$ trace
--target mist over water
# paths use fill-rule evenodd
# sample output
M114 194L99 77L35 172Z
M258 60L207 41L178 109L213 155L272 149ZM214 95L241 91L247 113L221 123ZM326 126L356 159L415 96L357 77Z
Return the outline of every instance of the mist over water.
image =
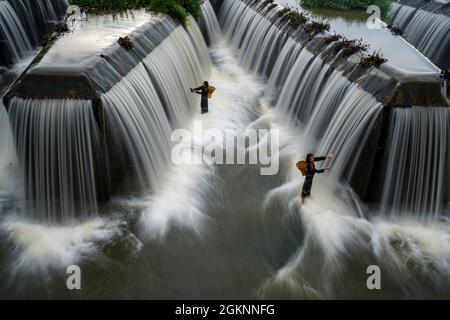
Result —
M391 121L402 125L391 130L392 140L401 145L404 139L416 139L423 136L413 124L417 121L427 122L436 131L423 137L438 155L433 171L418 177L424 182L429 174L437 174L427 193L431 198L413 197L414 208L405 208L402 204L411 193L402 184L421 186L421 181L404 180L409 174L387 167L394 181L387 181L382 206L363 203L342 179L367 138L367 130L383 108L374 98L287 37L238 0L226 0L223 5L218 21L208 1L202 12L211 45L207 47L194 20L188 32L179 27L153 52L141 62L111 90L101 96L106 108L106 116L130 156L130 176L136 176L138 191L117 193L111 200L95 209L72 214L75 218L59 223L31 218L37 212L27 208L23 196L0 192L0 212L2 216L0 231L0 298L157 298L161 299L270 298L314 299L321 298L449 298L450 226L438 201L445 187L439 173L446 165L447 109L428 112L420 107L407 114L400 109ZM191 130L200 121L205 129L230 130L277 129L280 135L280 170L275 176L260 175L260 165L175 165L170 162L171 131L180 128ZM299 197L303 181L294 163L312 151L323 153L335 150L339 155L331 174L316 176L311 200L301 207ZM38 112L64 112L65 108L53 110L51 101L16 101L12 102L12 121L19 137L20 112L32 112L39 102L45 104ZM200 100L188 91L205 79L216 88L208 114L200 115ZM77 263L83 271L82 290L75 293L66 289L66 267ZM382 291L369 291L366 285L368 265L379 265L382 271ZM87 102L70 100L72 113ZM36 140L49 133L32 126ZM420 158L423 152L413 145L407 152ZM185 145L185 153L199 152L197 146ZM82 109L80 114L92 121L89 109ZM199 140L205 149L216 141ZM68 211L51 209L43 213L58 212L68 216ZM388 188L406 190L404 194L391 193ZM80 156L88 157L89 153L80 151ZM248 145L246 152L258 146Z

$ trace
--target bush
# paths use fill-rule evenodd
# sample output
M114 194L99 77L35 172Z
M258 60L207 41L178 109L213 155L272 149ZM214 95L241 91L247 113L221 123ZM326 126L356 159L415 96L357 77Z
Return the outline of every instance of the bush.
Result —
M175 19L179 21L185 28L188 24L188 16L184 7L180 5L181 1L173 0L150 0L146 8L150 11L158 13L165 13L171 16Z
M343 36L335 33L332 35L324 38L325 43L330 44L330 43L342 40Z
M330 26L329 22L325 21L310 21L310 22L306 24L303 26L304 30L312 36L323 33L330 30Z
M354 40L349 40L343 37L334 45L334 50L335 54L342 52L343 56L349 56L356 53L360 51L366 51L369 47L369 45L365 43L360 40L352 39Z
M287 9L283 9L277 14L282 17L282 21L288 21L289 25L293 28L296 29L302 26L309 21L308 17L302 13L298 11Z
M188 23L188 12L196 19L199 19L201 14L201 5L200 0L71 0L70 3L83 7L95 10L116 12L129 9L146 8L150 11L160 13L165 13L177 20L186 27Z
M377 68L388 61L387 59L383 58L383 56L380 51L375 51L368 56L361 59L360 64L362 67L366 68L370 68L377 67Z
M343 9L361 9L365 10L371 5L376 5L380 8L383 15L385 15L389 12L390 4L390 0L301 0L302 4L306 7L311 7L309 8L318 7L326 8Z
M130 37L128 36L124 36L126 37L120 37L118 40L119 45L120 45L127 50L131 50L133 48L133 44Z

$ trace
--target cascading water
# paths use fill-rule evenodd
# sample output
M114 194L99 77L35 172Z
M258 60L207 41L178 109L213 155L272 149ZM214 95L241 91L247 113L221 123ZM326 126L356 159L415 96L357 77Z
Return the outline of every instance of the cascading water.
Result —
M268 18L258 15L252 14L254 10L241 1L225 1L222 5L219 20L221 25L226 27L226 35L234 49L238 51L243 67L256 73L264 76L269 77L273 67L279 56L288 38L287 34L282 32L272 23L267 19L276 16L276 10L268 12ZM258 5L264 8L264 2Z
M326 127L323 133L319 131L317 135L320 139L319 147L316 152L319 154L326 154L330 150L338 150L341 155L333 164L333 176L339 178L343 177L348 181L354 178L354 169L361 154L363 146L365 146L374 121L384 107L369 94L362 90L356 84L351 84L348 89L342 97L338 97L338 106L334 107L335 102L330 104L318 102L319 107L315 110L306 130L309 132L313 132L322 127Z
M3 174L7 172L7 170L11 165L14 160L14 151L12 139L11 129L10 127L8 115L4 106L2 102L0 102L0 186L2 185L3 179Z
M206 49L200 43L201 36L198 29L191 29L194 42L182 28L177 28L172 34L130 73L110 91L101 96L106 114L107 120L115 130L116 140L120 140L127 152L132 158L131 165L135 173L141 181L141 186L156 188L167 164L170 160L170 137L172 129L184 125L192 115L195 99L186 89L185 83L193 85L200 84L205 74L209 72L210 62ZM181 69L175 66L179 64L187 67ZM127 101L135 101L132 105ZM172 49L178 46L178 50Z
M202 4L202 14L200 22L200 26L203 31L204 29L205 35L205 40L207 40L207 43L211 45L218 40L218 35L220 34L221 30L215 14L214 9L209 1L204 1Z
M393 14L390 23L394 26L399 26L404 36L408 41L440 67L444 69L450 68L450 62L448 56L450 52L450 17L444 14L437 14L427 11L393 3Z
M140 181L141 187L147 188L151 186L156 187L166 163L170 160L168 153L170 149L170 137L171 127L155 89L143 64L134 69L125 79L101 98L104 106L107 121L114 130L113 139L121 142L130 158L130 169L136 174ZM134 100L133 104L128 103ZM145 92L145 95L139 94Z
M449 200L449 185L446 178L449 173L450 165L449 161L450 157L450 131L449 124L450 108L432 108L414 107L410 109L396 109L392 111L389 129L389 145L382 163L387 164L384 179L385 183L382 192L382 204L387 207L392 207L392 211L405 212L436 217L444 212L444 208Z
M27 212L32 212L35 219L50 222L70 222L79 217L94 216L98 213L97 199L104 199L103 185L121 177L111 177L118 171L128 171L126 181L131 185L135 179L139 181L139 192L147 188L155 190L170 160L170 137L172 129L180 126L188 121L192 114L196 99L186 88L186 83L193 87L201 83L210 69L210 60L199 29L193 20L188 32L170 20L160 20L161 29L146 36L142 34L135 42L133 49L136 54L111 54L102 65L104 70L101 74L96 71L92 72L92 79L101 89L113 84L105 93L99 92L105 119L105 130L100 118L94 111L94 102L88 100L22 99L13 98L8 105L27 198L30 202ZM118 75L123 73L124 58L132 69L117 84ZM44 67L61 63L47 57L39 64ZM166 38L148 55L150 48L154 48L154 35Z
M287 115L291 122L299 120L305 127L305 136L315 147L309 149L314 152L324 153L333 150L343 155L334 162L333 176L353 180L355 166L361 161L359 156L371 130L371 126L379 116L383 106L370 95L356 85L351 83L337 71L331 71L328 65L319 57L313 56L300 42L283 40L284 47L278 55L280 59L275 63L268 81L269 90L266 97L283 113ZM240 55L243 66L260 74L264 74L256 65L247 62L265 59L270 60L274 41L266 42L267 38L282 38L273 34L286 34L277 23L271 23L268 19L274 16L277 10L267 14L258 14L264 5L257 5L254 9L248 7L241 1L229 1L223 3L220 19L222 27L226 30L231 43L235 45ZM446 200L440 195L446 189L437 177L443 175L445 166L436 156L443 157L447 154L446 144L430 134L428 139L425 134L433 129L432 120L421 123L425 128L423 137L433 148L433 159L439 163L439 170L435 167L416 180L403 180L403 176L394 180L385 180L382 184L383 188L378 191L377 201L382 201L384 207L391 207L397 209L407 207L413 215L426 212L434 214L441 212ZM414 176L416 168L408 166L401 154L386 152L386 157L407 171L407 176ZM389 194L395 194L392 190L399 190L401 180L405 187L400 189L404 196L381 196L384 189ZM434 194L418 197L414 190L428 190ZM391 121L389 130L394 131L402 124ZM242 21L246 21L250 24L243 29ZM437 111L425 108L424 113ZM406 188L409 183L414 183L415 187ZM387 175L395 176L392 170ZM446 135L444 127L440 132ZM247 36L247 28L252 36Z
M6 52L10 52L13 61L17 62L33 49L30 42L19 18L11 5L8 1L0 1L0 42L2 42L2 50L6 55ZM4 55L3 60L7 60Z
M0 64L5 65L18 62L28 54L34 48L40 45L42 41L42 36L53 32L53 27L64 14L68 4L68 0L27 0L23 1L13 0L2 0L0 3L0 42L3 54L0 55Z
M26 211L34 220L51 222L66 221L73 221L78 217L97 213L95 175L99 144L99 133L92 109L92 101L74 100L25 100L13 98L9 106L10 119L18 157L24 182L25 194L26 198L30 199L29 206Z
M284 87L291 70L296 62L299 55L302 51L303 47L298 45L298 43L292 39L289 38L285 46L280 54L279 58L274 66L274 68L270 78L268 82L268 91L266 96L270 101L272 105L276 105L278 102L280 96L280 92Z
M0 235L6 235L0 260L7 267L0 275L0 296L62 298L182 298L350 298L449 297L450 225L436 216L425 222L413 215L416 204L403 216L384 216L379 204L389 209L403 203L405 194L395 194L395 199L380 200L373 209L354 196L342 179L348 180L379 119L390 112L358 84L348 79L323 56L312 54L306 45L284 34L283 26L270 24L262 15L274 16L279 8L247 5L244 1L225 0L219 13L221 30L217 30L216 18L207 1L203 6L203 20L207 21L205 35L218 35L209 48L214 64L211 69L208 52L193 19L188 32L166 20L156 32L144 32L146 37L135 36L133 50L103 51L102 69L92 71L91 78L101 90L97 91L105 116L108 160L124 157L128 174L137 175L141 193L107 202L108 220L96 219L77 226L57 227L37 226L20 220L1 222ZM421 173L419 181L407 181L418 187L446 165L448 108L415 108L393 109L387 127L385 171L393 171L392 181L381 176L380 196L395 187L407 191L405 184L419 161L429 161L433 164ZM200 125L219 133L235 128L241 136L251 129L278 129L280 138L279 172L272 176L261 176L261 165L216 165L206 161L199 165L169 165L170 131L178 127L191 128ZM338 151L331 175L316 176L312 198L300 207L299 194L302 181L294 164L309 151L325 152ZM29 281L23 285L21 276L40 272L30 280L39 279L50 270L65 273L68 264L82 267L84 288L76 293L67 289L59 277L47 277L48 281ZM38 115L56 113L49 100L12 98L14 114ZM198 96L189 94L189 86L198 85L207 78L217 89L210 103L210 113L199 115ZM383 290L367 290L367 266L376 264L382 269ZM229 147L201 137L194 145L183 144L183 151L206 152L213 144L218 152ZM430 199L414 198L412 203L429 203L445 198L442 176L430 187ZM93 102L73 99L54 103L72 103L80 116L87 113L94 129L100 123L89 107L80 110L81 104ZM36 134L51 137L49 131L58 128L66 132L81 125L73 122L68 128L41 125L43 131ZM403 166L405 151L414 160L407 172L395 171L395 164ZM242 148L245 153L255 149L272 133L268 133L255 143ZM427 140L426 148L418 147L416 141ZM60 39L67 46L70 36ZM105 38L110 33L97 30Z
M401 30L405 30L406 27L410 21L416 10L416 8L392 2L390 12L390 20L394 23L396 23L394 25L399 27Z
M423 225L417 222L397 220L382 222L376 219L371 222L360 217L375 215L363 208L355 198L346 205L337 204L328 186L323 185L318 177L315 191L322 200L312 202L298 209L297 198L282 207L292 214L301 213L306 234L301 247L278 272L260 288L259 295L264 298L327 297L344 297L365 296L364 285L352 276L348 276L355 268L363 270L369 264L381 265L390 287L382 296L434 296L433 290L446 294L438 282L448 282L444 272L446 262L440 263L441 258L448 262L448 248L432 257L432 265L437 268L439 281L427 276L430 269L424 266L414 270L409 269L407 264L413 256L422 261L434 244L435 237L448 244L445 239L447 232L431 224ZM356 84L350 82L338 71L331 71L320 57L315 57L297 42L288 40L280 55L280 61L276 62L269 79L267 97L290 122L295 118L304 124L302 139L298 144L304 153L314 151L322 154L332 150L340 155L333 163L332 177L350 179L364 147L369 141L369 133L384 109L382 104ZM448 145L448 107L434 108L415 107L402 109L393 109L388 127L390 144L384 154L382 171L386 173L378 190L378 201L382 207L413 217L422 214L432 221L438 221L447 200L448 188L443 180L447 173ZM254 60L270 51L267 46L258 48L259 42L245 41L245 29L254 30L257 38L258 32L257 25L264 25L258 15L258 6L244 8L242 1L229 0L223 3L220 17L221 25L230 42L235 46L242 63L242 48L246 48L246 61ZM271 191L266 200L270 215L285 201L286 193L295 194L300 186L293 182ZM418 277L431 285L425 288L417 281ZM337 181L338 189L347 189ZM353 289L342 292L342 287ZM253 45L259 49L250 51Z
M308 50L302 50L295 63L291 66L284 66L276 71L270 76L276 79L280 78L278 71L282 74L289 74L282 85L282 90L276 94L279 98L277 104L278 108L294 119L298 118L302 122L306 124L310 118L321 90L323 89L330 89L338 93L342 90L340 86L334 87L335 81L331 81L332 87L324 87L329 75L329 70L320 58L315 58ZM331 101L340 101L333 98L337 98L334 94L327 95ZM269 83L274 83L274 81L269 80ZM325 93L330 91L324 90ZM276 82L275 86L279 86ZM289 67L286 72L286 67Z

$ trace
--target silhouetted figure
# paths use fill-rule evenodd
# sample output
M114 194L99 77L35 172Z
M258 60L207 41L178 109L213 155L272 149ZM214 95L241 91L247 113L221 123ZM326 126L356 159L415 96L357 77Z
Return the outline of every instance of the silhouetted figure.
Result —
M191 87L190 91L201 95L201 110L202 114L208 113L208 107L209 109L208 102L208 98L209 100L212 96L212 95L215 90L215 88L211 86L210 87L208 81L204 81L203 85L197 88L192 89Z
M311 196L311 190L313 181L315 174L323 173L327 170L330 170L330 168L320 169L316 169L315 165L315 161L323 161L327 159L335 158L336 155L333 153L329 153L328 155L320 157L316 157L311 153L309 153L306 158L306 161L301 161L297 163L297 167L302 173L306 177L304 183L301 196L302 200L302 203L304 203L305 199Z

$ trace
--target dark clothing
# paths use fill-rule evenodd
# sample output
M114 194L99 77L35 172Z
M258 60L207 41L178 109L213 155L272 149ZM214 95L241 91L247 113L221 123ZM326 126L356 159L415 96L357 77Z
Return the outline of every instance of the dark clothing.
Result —
M204 99L202 95L201 106L202 115L203 114L208 113L209 109L208 104L208 98Z
M196 92L196 93L201 95L201 108L202 114L207 113L208 113L209 106L208 105L208 88L203 86L204 87L201 87L193 90Z
M302 191L302 198L310 197L311 195L311 190L314 177L316 173L323 173L326 171L323 169L316 169L314 163L307 163L306 169L307 168L306 176ZM316 157L314 161L322 161L326 160L326 157Z

